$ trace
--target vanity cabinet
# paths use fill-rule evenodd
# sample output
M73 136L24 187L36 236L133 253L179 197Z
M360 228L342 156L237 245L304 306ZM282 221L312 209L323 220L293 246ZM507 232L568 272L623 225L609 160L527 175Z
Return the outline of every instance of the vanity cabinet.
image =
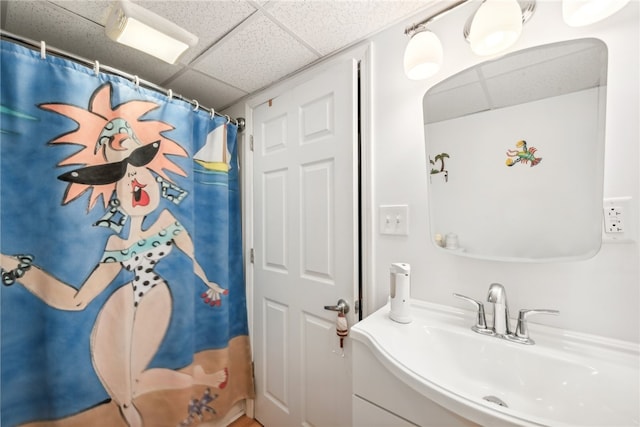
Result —
M353 427L400 427L411 426L434 427L464 427L476 426L478 425L448 410L426 398L397 378L380 363L366 345L353 339Z
M353 395L352 400L352 405L354 417L353 427L415 427L416 424L410 422L383 408L371 403L356 395Z

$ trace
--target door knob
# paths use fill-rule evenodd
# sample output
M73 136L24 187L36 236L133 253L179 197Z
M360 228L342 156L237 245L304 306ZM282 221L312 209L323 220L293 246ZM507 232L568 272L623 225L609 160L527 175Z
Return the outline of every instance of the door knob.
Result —
M325 311L326 310L337 311L342 313L345 314L349 312L350 308L347 302L343 299L339 299L337 305L333 306L324 306Z

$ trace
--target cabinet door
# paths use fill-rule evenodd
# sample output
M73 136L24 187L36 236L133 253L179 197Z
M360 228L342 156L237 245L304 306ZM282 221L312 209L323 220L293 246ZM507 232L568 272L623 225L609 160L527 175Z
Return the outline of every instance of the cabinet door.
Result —
M416 425L405 420L388 411L385 410L362 399L354 395L352 403L353 413L353 427L415 427Z

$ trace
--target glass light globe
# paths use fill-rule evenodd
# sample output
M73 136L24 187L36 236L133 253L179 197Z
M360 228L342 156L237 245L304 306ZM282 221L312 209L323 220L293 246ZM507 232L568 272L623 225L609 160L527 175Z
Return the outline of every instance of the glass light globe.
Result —
M484 56L495 54L505 50L516 42L520 35L522 30L522 11L519 4L516 0L487 0L480 6L473 19L469 32L469 40L472 51L477 55Z
M425 79L435 74L441 67L443 60L443 47L438 37L430 31L424 30L413 35L408 44L405 50L404 59L404 68L406 76L413 80L418 80Z

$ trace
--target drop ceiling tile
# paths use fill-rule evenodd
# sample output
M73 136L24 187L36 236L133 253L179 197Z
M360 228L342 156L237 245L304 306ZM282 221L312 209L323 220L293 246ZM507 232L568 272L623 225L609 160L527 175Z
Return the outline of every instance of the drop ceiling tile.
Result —
M198 36L198 44L194 47L189 49L179 60L182 64L187 64L249 16L256 12L256 8L246 1L167 1L146 0L135 2Z
M193 64L193 68L208 74L215 75L218 79L247 92L258 90L316 60L318 56L313 53L289 34L259 11L212 48L197 61Z
M111 41L105 34L102 26L84 18L78 16L49 2L36 1L9 2L6 19L5 29L10 32L36 41L43 40L48 45L90 60L98 60L101 64L116 68L132 75L137 75L142 79L155 83L164 81L181 69L179 65L171 65L141 52L120 44Z
M194 70L187 70L183 74L164 85L187 99L197 100L199 104L205 107L219 110L228 106L238 99L246 95L247 93Z
M310 0L287 1L275 0L267 4L268 13L323 55L333 52L367 36L432 3L434 0L407 1L403 0L399 1L380 0L366 1L316 1Z
M108 0L94 0L90 1L80 0L50 0L50 2L75 14L79 15L99 24L104 25L112 2Z

